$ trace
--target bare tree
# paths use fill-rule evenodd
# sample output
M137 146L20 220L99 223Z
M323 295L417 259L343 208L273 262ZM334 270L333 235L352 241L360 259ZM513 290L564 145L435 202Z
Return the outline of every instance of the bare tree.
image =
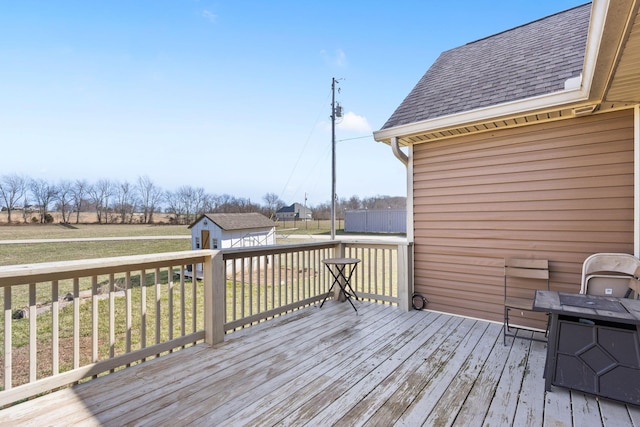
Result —
M178 193L179 192L175 192L167 191L165 194L164 199L167 204L166 212L174 216L171 219L174 223L179 224L184 213L184 207L182 204L182 200Z
M286 205L284 201L281 200L277 194L273 193L268 193L263 196L263 199L266 204L266 211L269 217L273 218L273 217L278 210Z
M0 180L0 196L4 202L5 207L7 208L8 222L11 223L12 221L11 213L17 206L20 201L25 197L27 186L27 180L23 177L16 174L3 176ZM23 212L25 203L26 204L23 199Z
M183 216L182 222L186 224L191 223L200 212L201 214L205 205L206 194L203 188L196 188L189 186L182 186L177 190L177 194L180 204L183 208L184 218Z
M115 199L114 204L114 210L120 217L120 222L123 223L132 222L136 204L136 193L135 189L127 180L121 183L117 183L113 186Z
M69 223L70 215L70 211L72 207L73 195L72 189L73 185L70 181L66 180L62 180L58 185L58 191L56 197L58 202L57 207L61 214L62 218L62 222L65 224Z
M344 206L342 207L345 209L360 209L361 207L361 203L360 199L356 196L355 195L350 198L351 199L345 200L341 200L341 202Z
M103 218L106 224L108 221L107 214L109 206L109 200L113 193L113 183L109 180L105 179L101 179L94 185L88 191L90 199L95 206L97 222L102 224Z
M193 206L193 216L188 219L188 224L192 222L198 217L206 213L206 209L208 208L210 196L205 192L204 188L199 187L194 189L193 195L194 199Z
M138 178L137 189L140 200L140 207L142 211L144 223L153 223L153 216L160 203L162 202L163 196L162 190L153 183L148 176L143 176Z
M40 218L40 223L44 223L48 222L48 211L50 203L57 197L57 186L50 184L43 179L36 180L34 179L30 181L29 186L30 191L35 200L38 205L38 209Z
M91 188L90 184L85 180L76 180L73 185L71 189L71 195L73 202L73 207L76 213L76 224L79 224L80 215L81 210L82 212L83 204L85 201L85 197Z

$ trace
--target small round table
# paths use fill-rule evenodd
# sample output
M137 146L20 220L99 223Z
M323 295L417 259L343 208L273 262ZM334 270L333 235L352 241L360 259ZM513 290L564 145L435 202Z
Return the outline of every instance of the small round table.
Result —
M362 260L355 258L328 258L321 261L327 266L327 268L334 279L332 284L328 292L320 305L321 308L330 295L336 283L340 288L342 293L357 313L357 309L350 298L353 297L357 300L357 296L350 283L351 278L355 270L355 266ZM350 267L347 274L344 273L348 265ZM335 265L335 269L331 267Z

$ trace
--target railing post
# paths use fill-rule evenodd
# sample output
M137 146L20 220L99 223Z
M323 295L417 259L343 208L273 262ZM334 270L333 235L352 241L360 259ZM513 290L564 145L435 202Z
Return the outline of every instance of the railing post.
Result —
M224 272L224 263L223 256L221 251L215 251L212 256L205 258L203 265L204 294L205 340L207 344L212 345L223 342L224 338L225 293L226 283Z
M407 244L398 244L398 268L398 305L401 310L405 311L409 311L412 306L413 288L413 245L409 241Z

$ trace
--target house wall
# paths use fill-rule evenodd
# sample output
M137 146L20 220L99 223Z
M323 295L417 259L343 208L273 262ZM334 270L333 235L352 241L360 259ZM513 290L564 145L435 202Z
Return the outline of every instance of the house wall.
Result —
M413 146L413 185L415 260L415 290L426 296L431 309L499 321L503 318L503 258L508 257L542 258L550 261L551 289L560 291L579 292L582 261L594 252L633 252L634 215L633 109L615 112L454 138ZM519 323L542 327L543 319L525 319Z

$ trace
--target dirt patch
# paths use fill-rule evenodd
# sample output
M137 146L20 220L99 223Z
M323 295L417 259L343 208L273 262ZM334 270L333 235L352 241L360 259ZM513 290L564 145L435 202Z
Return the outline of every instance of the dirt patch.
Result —
M22 347L13 349L11 362L12 368L12 386L15 387L29 382L29 375L30 371L29 362L29 352L30 346L28 345ZM40 342L37 349L37 365L36 374L38 379L48 377L52 375L52 367L53 353L51 340L47 342ZM59 369L61 372L73 369L73 337L59 339L59 344L58 348L59 356ZM80 337L80 366L86 365L91 363L92 342L91 337ZM4 370L0 370L0 384L4 384ZM4 357L0 357L0 364L4 367Z

